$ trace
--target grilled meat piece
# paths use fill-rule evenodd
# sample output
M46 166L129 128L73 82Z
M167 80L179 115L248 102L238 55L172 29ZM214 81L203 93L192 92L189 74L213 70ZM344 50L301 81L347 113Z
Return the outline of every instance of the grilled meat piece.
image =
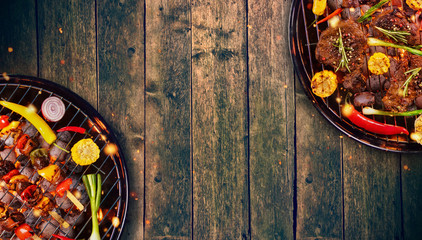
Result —
M327 29L322 32L316 48L316 59L320 62L331 66L335 69L337 69L342 57L341 51L339 51L338 43L340 32L342 33L342 40L348 62L348 66L351 72L355 70L359 70L362 68L364 60L366 46L366 38L360 27L360 25L351 20L341 21L337 27ZM349 72L345 66L338 69L343 72Z
M14 164L12 162L4 160L0 160L0 178L2 177L11 171L15 169L16 169Z
M408 111L414 104L415 99L422 94L422 71L410 81L405 97L404 95L404 84L410 75L410 73L406 74L404 73L410 70L417 68L422 67L422 56L410 55L407 60L402 61L398 69L392 77L391 85L386 94L382 100L386 109L389 110L401 112Z
M361 92L365 90L366 88L366 84L367 78L360 70L356 70L351 73L346 75L343 80L343 87L355 93Z
M373 20L371 25L374 29L374 33L375 37L386 39L394 40L389 38L378 29L374 27L376 27L391 31L403 31L412 34L405 37L408 45L420 45L421 43L420 32L417 26L406 18L406 14L401 10L397 8L393 8L395 9L388 10L379 15Z

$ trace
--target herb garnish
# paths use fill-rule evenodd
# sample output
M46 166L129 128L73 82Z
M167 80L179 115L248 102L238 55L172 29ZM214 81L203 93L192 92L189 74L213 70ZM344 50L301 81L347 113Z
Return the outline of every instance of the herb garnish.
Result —
M379 30L382 33L389 38L390 38L397 42L402 42L406 44L407 44L407 41L406 36L412 35L408 32L404 31L400 31L388 30L375 26L375 28Z
M406 72L405 71L405 76L406 75L410 73L412 74L407 78L405 82L401 88L405 88L403 90L403 96L406 97L408 90L408 86L412 79L413 79L418 75L420 70L421 70L421 67L413 69L412 69Z
M357 22L360 23L364 22L365 21L371 17L375 11L388 2L390 1L388 0L384 0L382 1L381 1L377 4L372 7L367 11L366 10L365 14L358 18Z
M348 48L344 46L342 36L341 30L339 27L339 37L336 43L338 45L332 44L336 47L337 47L341 55L341 59L337 68L335 71L337 72L339 69L344 67L350 72L351 72L348 65L349 61L347 57L346 50L353 50L350 48Z

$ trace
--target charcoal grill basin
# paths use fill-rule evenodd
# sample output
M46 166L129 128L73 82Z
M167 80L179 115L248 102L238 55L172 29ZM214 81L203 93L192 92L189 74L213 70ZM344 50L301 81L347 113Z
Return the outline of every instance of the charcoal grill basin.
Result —
M111 128L97 111L86 101L70 90L60 85L48 80L35 77L18 75L0 76L0 95L1 99L25 105L32 104L39 109L44 99L50 96L55 96L60 98L65 103L66 109L66 113L62 120L55 123L49 123L53 130L66 126L74 125L86 128L93 139L101 149L100 159L92 165L85 167L80 175L91 173L100 173L103 178L103 193L100 208L103 214L103 218L100 222L100 232L103 239L120 239L125 224L128 205L128 196L129 188L127 170L123 154L117 140ZM85 210L88 213L84 223L75 227L76 229L76 237L79 239L83 238L88 239L91 231L90 211L89 208ZM75 142L81 138L85 138L76 132L72 137L72 141ZM112 221L113 217L118 217L120 224L113 225ZM0 114L11 113L8 109L2 108Z
M408 136L395 136L391 137L370 133L354 125L346 119L342 118L339 103L339 99L343 101L345 97L343 92L338 91L333 95L327 98L321 98L313 94L311 89L310 82L314 73L322 70L324 67L316 61L314 54L315 50L315 46L318 40L318 31L315 26L310 26L315 18L311 11L305 8L307 3L302 0L293 0L291 7L289 22L289 43L290 51L295 71L306 94L314 106L323 117L344 134L361 143L379 149L393 152L408 153L415 153L422 152L422 146L409 138ZM394 119L390 117L377 117L377 120L385 121L387 123L391 123L405 127L411 131L413 128L413 124L415 117L394 117Z

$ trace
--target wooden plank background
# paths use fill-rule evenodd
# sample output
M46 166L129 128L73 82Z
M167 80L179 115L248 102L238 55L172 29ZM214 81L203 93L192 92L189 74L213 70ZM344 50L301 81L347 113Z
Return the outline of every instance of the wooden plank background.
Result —
M21 74L44 77L70 88L93 105L112 127L122 146L127 162L130 184L130 210L122 239L418 239L422 234L422 156L418 154L397 154L374 149L360 144L343 135L326 121L313 107L294 75L288 47L288 24L291 1L259 0L212 1L208 0L79 0L65 1L43 0L6 0L0 9L0 73Z

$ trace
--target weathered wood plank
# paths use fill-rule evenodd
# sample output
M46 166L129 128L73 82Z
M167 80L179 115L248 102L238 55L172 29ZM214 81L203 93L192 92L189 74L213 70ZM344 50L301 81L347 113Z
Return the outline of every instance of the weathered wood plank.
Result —
M97 96L98 90L96 68L96 37L95 14L95 0L86 1L82 0L74 1L66 1L46 0L44 1L37 1L38 5L38 24L39 46L39 67L40 77L48 79L63 85L74 91L94 106L97 107Z
M420 154L402 154L402 164L401 168L402 184L403 225L404 239L408 240L413 239L420 239L422 235L422 220L421 216L422 212L422 206L421 202L422 196L422 158Z
M193 205L194 209L193 226L193 239L241 239L249 238L247 150L248 146L247 125L247 94L246 13L246 3L242 1L226 1L222 0L212 1L193 1L192 2L192 40L193 44L192 63L192 101L193 171Z
M123 149L128 171L130 190L129 208L125 230L122 234L122 239L143 239L144 193L144 140L145 136L144 117L144 2L136 0L119 1L108 0L98 2L98 38L99 96L99 111L112 127Z
M294 75L288 48L288 20L290 8L290 1L284 2L269 0L248 1L248 19L249 29L248 41L249 63L250 137L250 173L251 229L252 239L293 239L293 203L294 193L293 189L294 171L294 142L295 128Z
M317 238L326 239L342 239L342 197L341 174L341 154L340 133L321 116L313 106L310 101L304 93L301 85L297 80L296 87L296 123L297 179L297 226L296 233L297 239L313 239Z
M379 150L366 146L360 144L349 138L344 138L343 165L344 197L344 235L345 239L401 239L401 206L400 183L400 155Z
M190 117L191 61L190 1L185 0L171 1L163 0L159 1L153 0L146 0L146 7L146 103L146 149L145 182L146 186L145 193L146 208L145 217L145 239L191 239L191 182L190 159L191 155L190 148Z
M19 74L37 76L37 44L36 27L35 4L34 0L17 0L15 1L3 1L0 8L0 73Z

